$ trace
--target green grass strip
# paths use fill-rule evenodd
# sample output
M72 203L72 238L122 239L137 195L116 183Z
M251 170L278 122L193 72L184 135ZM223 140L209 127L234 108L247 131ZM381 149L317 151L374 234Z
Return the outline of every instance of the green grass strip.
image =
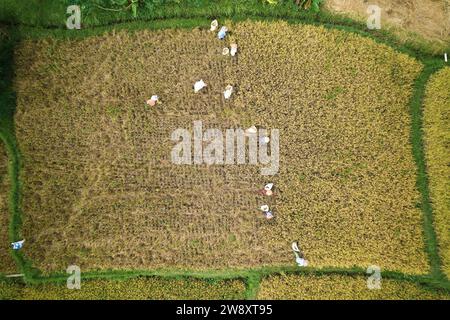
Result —
M259 289L261 282L261 274L258 272L253 272L248 275L246 283L246 293L245 291L246 300L256 300Z
M245 295L246 299L251 300L256 299L261 280L266 277L276 275L296 275L313 276L336 275L347 276L352 277L356 276L367 277L368 275L364 269L360 268L299 268L296 266L283 266L279 267L265 267L253 269L239 270L227 270L205 271L163 269L151 271L147 270L113 271L115 270L94 271L82 273L82 281L99 280L122 281L139 277L156 277L164 279L196 279L208 281L229 280L240 280L246 282L246 290ZM435 282L430 276L406 275L402 273L389 271L383 271L382 278L414 283L428 290L443 292L450 294L450 286ZM61 284L67 281L68 275L63 273L59 273L46 276L39 276L32 279L25 280L28 285L53 284Z
M156 276L164 278L190 278L219 280L240 279L247 279L249 288L248 292L253 293L257 290L259 279L266 276L277 274L334 275L363 276L369 276L364 268L339 268L333 267L315 268L307 267L302 269L293 264L292 266L280 266L240 269L208 270L204 271L168 268L151 270L112 270L92 271L82 272L82 279L86 280L95 279L105 279L118 280L146 276ZM381 272L383 278L389 279L409 281L428 285L432 287L446 288L450 290L449 284L438 282L429 275L410 275L399 272L385 270ZM47 275L39 275L26 280L31 284L62 282L67 280L68 274L61 272L58 272ZM252 297L252 294L247 295Z

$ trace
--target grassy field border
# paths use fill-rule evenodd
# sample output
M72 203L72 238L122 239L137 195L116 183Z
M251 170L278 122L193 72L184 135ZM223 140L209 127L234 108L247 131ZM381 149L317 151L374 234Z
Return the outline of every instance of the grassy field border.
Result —
M430 77L444 67L444 63L439 61L431 61L425 64L425 67L415 83L415 89L410 104L411 122L411 141L413 148L413 154L417 169L417 186L421 195L421 208L423 213L424 233L426 241L426 249L429 258L431 269L431 274L435 279L443 281L448 281L448 280L442 269L442 261L439 253L439 249L436 232L434 228L434 220L429 188L429 184L425 157L423 127L423 104L425 95L426 87Z
M243 15L233 16L229 12L218 18L230 18L234 21L249 19L269 21L282 19L291 23L322 25L328 28L337 29L358 34L388 45L398 51L416 58L424 64L424 69L415 82L413 95L410 101L411 127L411 139L413 154L417 169L417 186L421 195L421 207L423 214L423 229L431 270L430 275L416 276L387 271L382 272L382 277L387 278L414 282L430 289L444 289L450 293L450 283L441 270L441 264L433 221L433 212L431 207L423 145L422 118L422 107L426 84L430 76L444 66L444 62L422 48L406 43L402 44L387 31L367 31L365 25L347 18L335 17L329 14L288 14L284 17L282 12L257 12L250 16ZM19 172L20 168L20 153L16 144L14 129L15 96L12 88L13 70L13 53L14 45L23 38L38 38L51 36L61 38L76 38L97 35L111 30L111 24L94 28L71 31L55 28L51 29L18 25L9 28L10 40L0 48L0 65L7 66L5 70L0 70L0 92L4 92L0 97L0 137L5 143L10 161L9 172L12 182L9 207L12 218L9 230L11 242L19 239L21 225ZM321 274L366 275L365 269L356 268L347 269L331 268L315 269L311 268L299 269L293 266L236 270L223 270L201 271L164 269L158 270L112 270L87 272L82 275L83 279L124 279L142 276L156 276L166 278L190 277L204 279L240 279L246 282L246 298L255 299L261 279L269 275L290 273L303 274ZM124 29L128 30L151 29L207 27L212 16L203 11L203 17L198 10L192 17L161 20L154 20L151 25L146 21L136 21L113 26L116 29ZM38 270L33 268L31 262L19 251L12 251L13 256L21 272L25 275L25 283L34 284L66 281L67 277L66 273L58 273L42 276Z
M218 17L253 16L282 18L286 19L291 18L314 21L319 19L322 24L328 23L352 26L366 27L365 22L357 21L347 16L324 11L314 14L301 9L291 0L279 0L277 5L271 5L262 0L182 0L179 4L168 1L155 5L151 8L138 8L136 19L132 17L130 10L119 12L108 11L93 7L87 13L82 7L82 28L88 28L137 21L146 22L160 20L187 18L200 18L205 17L209 19ZM80 0L4 0L0 5L0 23L57 29L64 29L67 16L66 9L69 4L77 4ZM429 47L429 41L422 39L414 39L410 38L403 40L413 47L430 52L437 52ZM378 30L378 33L398 42L402 42L396 37L391 37L391 31ZM450 51L450 44L445 48L443 44L438 50Z
M150 270L141 270L125 271L115 270L95 271L82 273L82 281L99 280L103 280L122 281L139 277L156 277L164 279L195 279L208 281L233 280L240 280L246 285L245 296L247 300L254 300L257 296L261 280L268 276L281 275L312 275L316 276L327 275L356 276L367 277L366 269L360 268L324 268L320 269L312 268L304 268L300 269L295 266L282 266L280 267L266 267L253 269L239 270L231 270L199 271L170 269ZM426 290L444 292L450 294L450 286L441 284L437 282L428 275L409 275L397 272L383 271L382 278L413 283ZM43 284L62 284L66 282L68 275L64 273L56 273L49 276L38 276L30 279L26 279L25 284L32 286L37 286Z

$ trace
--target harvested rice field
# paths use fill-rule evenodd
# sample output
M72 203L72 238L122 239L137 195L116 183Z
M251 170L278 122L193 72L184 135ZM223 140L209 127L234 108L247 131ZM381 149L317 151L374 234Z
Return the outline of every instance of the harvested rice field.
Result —
M26 286L16 283L0 283L0 299L27 300L187 300L191 299L198 300L227 300L244 299L245 286L240 280L220 281L212 281L192 279L186 280L153 278L149 277L115 281L97 280L83 282L82 290L68 290L64 284L46 284L30 286Z
M224 42L203 28L135 32L115 31L78 40L47 39L22 41L16 49L14 88L17 94L15 121L16 137L21 156L21 189L22 235L27 241L21 252L45 273L63 271L71 264L79 265L82 270L177 269L203 270L290 266L295 265L290 243L297 241L312 267L366 268L370 265L409 274L427 274L430 269L425 249L420 195L416 185L416 169L410 140L411 122L409 105L415 80L423 69L422 63L385 45L355 34L317 26L289 24L285 22L226 22L231 34ZM196 120L203 121L203 130L256 127L280 130L279 170L275 176L261 176L262 165L177 165L171 162L172 132L180 127L191 131ZM275 195L267 199L255 192L270 181L275 184ZM237 57L222 56L223 45L238 43L239 51ZM274 210L275 218L267 221L258 209L265 202ZM194 81L202 79L209 85L197 94L192 89ZM229 83L235 88L232 98L225 101L222 92ZM152 108L144 102L153 94L159 94L160 103Z
M367 290L367 277L344 275L285 275L283 276L271 276L261 281L258 299L273 300L338 300L450 300L450 296L448 293L430 290L417 284L399 280L383 280L380 290Z
M450 277L450 197L449 193L450 183L450 164L449 160L450 146L450 68L446 67L434 75L430 80L427 88L424 109L424 123L426 158L428 165L428 172L430 179L430 191L435 217L435 228L437 232L441 254L443 262L443 269L447 276Z

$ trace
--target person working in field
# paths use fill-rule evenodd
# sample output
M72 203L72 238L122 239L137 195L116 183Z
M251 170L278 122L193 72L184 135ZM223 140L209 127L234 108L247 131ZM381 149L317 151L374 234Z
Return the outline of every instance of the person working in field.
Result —
M267 220L269 220L273 218L274 216L272 211L270 210L268 205L262 205L260 209L264 214Z
M308 260L305 259L303 254L298 247L297 242L293 242L292 245L292 249L294 253L296 262L299 267L304 267L308 266Z
M271 196L273 195L273 191L272 191L274 184L272 183L267 183L264 188L260 190L257 191L257 193L263 195L267 196Z

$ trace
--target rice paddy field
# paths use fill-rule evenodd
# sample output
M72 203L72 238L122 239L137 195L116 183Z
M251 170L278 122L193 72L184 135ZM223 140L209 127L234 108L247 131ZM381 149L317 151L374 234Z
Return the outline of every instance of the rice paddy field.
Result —
M439 242L443 263L443 269L447 276L450 277L450 209L449 182L450 172L449 159L450 133L450 90L448 90L450 83L450 68L447 67L433 75L427 88L425 103L424 114L426 157L429 166L430 186L431 197L435 215L435 226Z
M241 54L235 59L221 56L221 42L204 30L191 30L108 34L79 41L55 41L25 42L16 50L16 134L23 161L23 235L29 241L24 251L42 271L59 271L70 262L84 269L127 268L149 269L174 267L195 269L270 266L292 263L290 243L298 239L313 265L346 267L376 264L387 269L418 274L428 272L424 250L414 164L409 143L409 122L408 104L414 79L422 69L419 63L389 48L360 37L318 27L270 23L243 22L231 25L234 39L240 44ZM190 128L194 120L202 120L205 128L244 128L252 124L281 130L280 173L272 179L277 186L277 195L272 201L278 217L273 223L258 215L258 203L265 200L255 192L265 181L254 166L179 166L169 161L173 144L170 133L178 128ZM161 92L161 108L151 110L142 103L151 91ZM191 90L191 82L197 75L211 85L199 96ZM238 88L233 101L221 101L221 89L231 82ZM360 50L370 52L368 60L359 60ZM275 59L284 63L274 66Z
M290 16L284 20L275 14L271 17L224 17L217 20L228 27L228 36L222 41L209 28L210 18L166 18L145 25L138 21L76 31L32 27L0 28L0 93L0 199L0 299L36 300L132 299L155 300L188 299L226 300L245 299L360 299L450 300L450 267L449 149L450 69L436 52L408 45L380 31L367 32L357 22L325 16ZM171 157L175 143L171 133L180 128L193 132L195 121L202 121L203 129L246 129L252 126L279 131L279 166L275 175L260 175L264 164L174 164ZM81 268L82 290L70 290L65 287L66 269L73 264ZM366 269L371 266L379 267L383 277L381 290L368 290ZM296 242L309 263L307 267L297 267L291 243ZM261 195L258 190L271 181L275 187L271 197ZM259 209L264 204L269 205L276 217L268 221ZM223 48L235 43L239 47L236 56L223 55ZM208 86L194 93L193 82L202 79ZM234 86L231 98L226 100L222 92L228 84ZM26 239L22 249L11 251L10 243ZM154 107L145 103L155 93L160 99ZM4 279L14 273L19 279Z
M380 290L367 290L367 277L332 275L283 275L281 276L273 276L263 280L258 295L258 299L267 300L273 300L277 299L286 300L385 300L448 300L448 296L445 292L429 290L413 283L389 279L384 281Z
M245 286L243 282L238 280L222 281L210 281L191 279L173 279L167 280L165 279L151 278L139 278L127 280L112 281L104 280L96 280L84 282L81 290L68 290L65 284L45 284L30 286L26 286L15 283L0 283L0 297L4 299L25 300L233 300L245 298Z

